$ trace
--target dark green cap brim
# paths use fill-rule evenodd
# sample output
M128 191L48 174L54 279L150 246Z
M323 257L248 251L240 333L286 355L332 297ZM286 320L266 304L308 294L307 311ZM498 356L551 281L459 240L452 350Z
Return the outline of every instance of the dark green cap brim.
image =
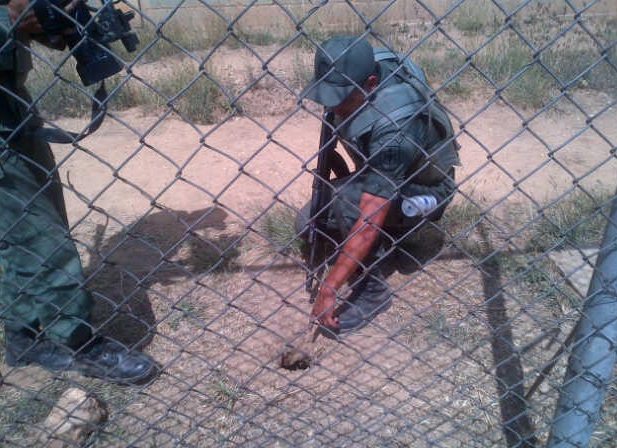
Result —
M319 80L313 79L305 89L300 94L302 98L306 98L314 101L326 107L333 107L341 103L352 92L355 87L354 85L343 86L330 84L324 80Z

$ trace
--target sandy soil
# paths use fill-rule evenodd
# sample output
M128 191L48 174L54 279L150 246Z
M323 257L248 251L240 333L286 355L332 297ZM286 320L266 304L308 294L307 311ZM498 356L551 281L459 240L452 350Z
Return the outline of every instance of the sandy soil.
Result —
M85 151L59 146L56 150L61 172L66 173L75 189L125 224L149 209L152 200L173 210L191 212L217 203L249 223L257 210L269 206L275 197L295 205L302 204L309 196L310 178L306 168L313 166L319 131L319 112L308 104L309 110L287 115L234 117L214 126L194 126L171 116L142 116L139 111L124 111L107 120L98 132L82 142ZM499 101L486 105L492 98L478 96L470 101L446 102L460 131L462 165L457 172L461 191L491 203L527 197L540 202L570 189L575 184L610 189L614 188L614 156L610 144L615 138L615 107L602 110L611 100L602 94L582 93L574 98L586 111L581 113L569 100L562 99L556 107L534 118L531 112L519 112ZM69 192L68 199L71 215L77 218L83 215L82 201L72 200ZM84 124L77 120L60 120L60 124L75 128Z

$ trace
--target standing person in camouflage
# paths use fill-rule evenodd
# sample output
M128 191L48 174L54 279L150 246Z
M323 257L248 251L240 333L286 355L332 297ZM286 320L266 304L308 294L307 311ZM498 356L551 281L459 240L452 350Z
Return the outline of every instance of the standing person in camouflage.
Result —
M35 364L54 371L76 370L86 375L123 383L140 383L153 377L158 371L157 365L148 355L129 349L112 339L95 334L89 322L93 299L83 288L83 273L78 253L69 233L67 215L60 181L50 146L36 134L41 125L24 85L27 73L32 68L28 44L32 37L55 49L65 48L62 36L45 36L28 0L11 0L0 6L0 317L4 320L6 349L5 362L12 366ZM76 5L76 0L66 6L67 11Z
M373 48L365 38L351 36L340 36L328 40L320 45L315 56L314 77L301 94L335 113L336 136L355 165L355 169L347 176L332 180L331 199L325 213L328 233L338 240L337 253L331 259L335 260L320 286L311 314L322 326L335 333L349 332L363 327L378 314L389 308L393 293L386 279L393 269L385 263L386 255L392 252L392 245L426 221L439 219L455 192L454 165L458 164L458 149L449 120L443 109L431 99L423 72L407 59L405 63L389 50ZM310 205L301 209L296 224L298 232L305 232ZM335 308L337 295L347 281L352 290L340 306Z

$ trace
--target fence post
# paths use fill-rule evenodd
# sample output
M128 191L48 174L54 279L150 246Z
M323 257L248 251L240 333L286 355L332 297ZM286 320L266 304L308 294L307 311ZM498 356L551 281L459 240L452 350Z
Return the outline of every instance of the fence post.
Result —
M561 390L548 443L547 448L586 447L596 424L607 386L611 380L617 356L617 191L612 200L611 210L596 265L575 333L567 370Z

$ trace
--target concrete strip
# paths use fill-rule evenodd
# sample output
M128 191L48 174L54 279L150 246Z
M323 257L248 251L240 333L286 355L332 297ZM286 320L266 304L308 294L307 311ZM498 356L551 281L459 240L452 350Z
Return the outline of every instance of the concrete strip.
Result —
M581 296L582 298L586 297L597 257L598 249L583 249L579 250L572 250L556 251L549 254L549 258L555 263L569 283Z

